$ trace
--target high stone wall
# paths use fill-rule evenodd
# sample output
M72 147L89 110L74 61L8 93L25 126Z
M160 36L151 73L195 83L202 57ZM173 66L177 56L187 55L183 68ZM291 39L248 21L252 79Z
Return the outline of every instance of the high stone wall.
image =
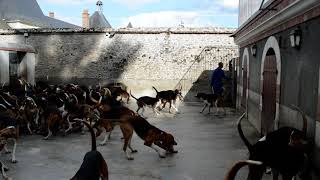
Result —
M220 58L214 58L212 52L209 58L203 57L200 61L206 61L206 67L202 69L212 69L220 60L228 62L232 57L237 56L237 47L230 36L234 29L209 28L195 29L184 28L180 29L154 28L152 29L126 29L114 30L110 29L92 30L80 29L82 30L42 30L0 31L0 41L4 42L25 43L34 47L37 51L36 74L36 79L47 79L53 82L77 82L83 84L91 84L113 82L114 80L126 83L137 91L143 91L147 89L152 91L151 86L159 87L159 89L171 89L175 87L179 81L186 73L196 58L203 52L206 47L217 47L220 51L215 51Z

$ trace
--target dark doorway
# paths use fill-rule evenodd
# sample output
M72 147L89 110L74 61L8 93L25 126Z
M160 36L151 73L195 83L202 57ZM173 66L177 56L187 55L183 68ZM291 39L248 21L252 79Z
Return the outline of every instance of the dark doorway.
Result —
M23 78L25 79L27 78L27 74L26 69L22 72L21 71L19 75L20 67L20 63L22 62L23 58L26 54L25 52L10 52L9 55L9 74L10 82L13 82L19 78Z
M275 119L276 111L276 102L277 80L277 76L278 72L277 69L277 65L275 53L273 49L269 49L266 56L264 64L263 75L263 81L262 102L262 133L265 134L269 132L273 131Z

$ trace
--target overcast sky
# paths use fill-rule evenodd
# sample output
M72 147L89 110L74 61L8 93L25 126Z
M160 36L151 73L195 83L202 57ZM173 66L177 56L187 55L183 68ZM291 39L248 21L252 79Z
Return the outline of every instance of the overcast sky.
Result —
M173 27L179 25L182 21L186 27L205 27L209 26L222 27L231 27L236 28L238 25L238 0L102 0L104 7L103 11L106 18L114 28L125 27L130 21L134 27ZM97 0L37 0L44 14L48 15L49 10L55 12L55 17L62 20L78 25L82 25L82 20L81 16L83 9L88 9L90 14L93 14L96 9L96 5Z

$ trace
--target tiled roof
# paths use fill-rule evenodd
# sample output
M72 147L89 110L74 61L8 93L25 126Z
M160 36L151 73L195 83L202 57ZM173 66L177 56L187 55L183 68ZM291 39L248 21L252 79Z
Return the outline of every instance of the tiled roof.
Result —
M102 12L98 11L96 11L90 18L90 28L112 28L111 26L105 17Z
M42 11L36 0L1 0L0 3L0 19L3 19L8 22L18 22L42 28L77 28L78 26L59 20L45 16Z

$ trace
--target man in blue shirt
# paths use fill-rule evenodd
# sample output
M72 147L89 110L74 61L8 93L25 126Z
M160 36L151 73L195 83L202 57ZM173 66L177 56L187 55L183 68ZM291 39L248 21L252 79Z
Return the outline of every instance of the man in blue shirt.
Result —
M227 79L227 80L231 78L226 77L224 71L222 70L223 66L223 64L224 63L220 62L219 61L218 68L215 69L212 74L211 81L211 86L214 94L216 94L221 95L223 92L223 86L222 79Z

